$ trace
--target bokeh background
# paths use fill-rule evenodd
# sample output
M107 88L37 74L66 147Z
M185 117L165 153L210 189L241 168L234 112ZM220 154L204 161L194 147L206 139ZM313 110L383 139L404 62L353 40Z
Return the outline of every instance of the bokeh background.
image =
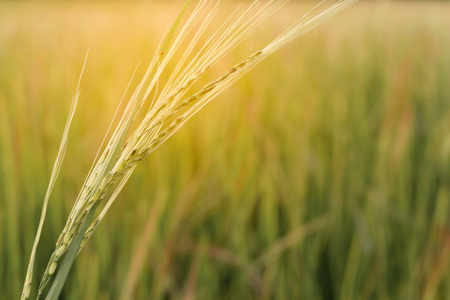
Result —
M449 3L428 2L363 2L353 6L268 59L204 109L138 167L128 184L77 260L60 299L450 299L450 17ZM53 193L38 253L34 282L38 282L116 108L137 63L142 62L137 77L142 75L165 29L181 7L181 2L31 2L0 2L0 299L18 299L20 293L45 192L86 51L91 49L81 86L82 94L69 139L67 155ZM294 2L285 7L208 74L205 83L268 42L315 4ZM240 1L223 1L215 24L219 24Z

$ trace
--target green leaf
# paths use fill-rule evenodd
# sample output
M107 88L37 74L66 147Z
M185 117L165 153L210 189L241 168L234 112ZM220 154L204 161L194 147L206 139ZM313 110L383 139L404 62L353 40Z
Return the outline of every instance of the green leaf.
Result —
M190 2L190 0L186 0L183 7L180 12L177 18L171 27L162 44L159 55L161 56L165 55L167 50L170 45L173 38L176 32L183 17Z
M48 300L57 300L67 279L68 275L75 260L77 256L79 249L84 237L84 235L92 220L94 213L96 209L97 205L95 205L87 215L83 222L81 229L70 246L59 269L55 279L45 299Z

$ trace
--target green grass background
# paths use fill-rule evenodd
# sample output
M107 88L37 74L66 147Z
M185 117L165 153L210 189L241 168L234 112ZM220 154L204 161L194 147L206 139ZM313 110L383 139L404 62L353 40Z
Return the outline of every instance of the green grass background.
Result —
M213 102L139 166L110 212L80 255L60 299L450 299L450 24L448 4L357 4L268 59ZM86 50L91 50L81 87L82 94L69 139L69 148L50 205L39 248L34 280L38 282L115 109L137 63L141 61L140 75L149 61L166 25L175 17L178 6L158 4L0 4L0 299L18 299L20 293L45 191ZM263 45L307 10L305 5L290 4L222 62L204 80L211 79ZM236 2L223 3L224 12L236 7Z

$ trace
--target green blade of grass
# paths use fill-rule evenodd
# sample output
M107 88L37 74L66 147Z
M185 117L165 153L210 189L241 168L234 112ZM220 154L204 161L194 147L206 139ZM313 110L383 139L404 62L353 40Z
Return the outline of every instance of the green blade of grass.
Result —
M44 200L39 223L32 250L25 280L22 292L21 299L27 299L30 294L32 283L32 278L34 263L35 258L37 249L46 215L49 199L60 170L62 162L64 159L68 141L68 136L71 125L76 109L80 93L79 88L82 75L85 68L86 63L89 52L88 49L85 59L80 76L78 84L76 93L73 99L69 115L65 126L63 135L58 153L53 168L51 176Z
M80 231L70 246L67 252L49 291L45 299L48 300L57 300L67 279L69 273L74 262L76 258L85 233L89 226L94 214L96 207L93 207L86 217L83 223L82 227Z
M161 48L159 54L161 56L163 56L166 52L171 43L172 40L175 35L176 32L183 17L190 2L190 0L186 0L183 7L180 12L170 29L161 46Z

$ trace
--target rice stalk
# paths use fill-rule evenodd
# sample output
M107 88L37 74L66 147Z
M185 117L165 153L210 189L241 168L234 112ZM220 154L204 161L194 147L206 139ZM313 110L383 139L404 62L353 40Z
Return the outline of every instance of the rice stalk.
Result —
M146 72L131 97L109 140L88 174L66 223L57 241L39 286L38 297L43 293L45 287L58 269L58 261L67 253L46 299L57 299L76 256L90 237L115 200L137 165L177 131L197 112L213 99L271 54L288 44L341 10L358 0L341 0L325 9L319 10L321 3L308 12L293 25L262 49L255 52L247 58L233 66L217 79L208 83L195 92L191 91L200 78L222 58L250 35L265 20L285 4L289 0L272 0L262 4L257 0L246 8L241 6L200 46L200 41L218 8L218 2L210 0L200 0L183 25L181 21L187 10L188 0L175 21L166 32ZM32 282L31 277L36 248L34 245L26 280L22 300L29 297ZM145 103L153 95L148 110L133 132L130 132L131 127ZM173 70L167 70L167 66L175 54L179 52L183 52ZM96 209L106 197L106 202L98 216L90 223ZM160 90L162 75L170 72L169 78ZM65 149L67 135L66 130L61 147ZM37 241L39 238L43 222L43 218L38 228ZM45 197L43 215L48 202L48 196ZM59 154L56 163L58 171L60 164ZM51 178L52 183L56 177L57 173ZM79 90L74 98L78 100ZM71 110L69 121L73 115ZM195 54L196 47L200 48ZM184 42L188 45L183 48Z

